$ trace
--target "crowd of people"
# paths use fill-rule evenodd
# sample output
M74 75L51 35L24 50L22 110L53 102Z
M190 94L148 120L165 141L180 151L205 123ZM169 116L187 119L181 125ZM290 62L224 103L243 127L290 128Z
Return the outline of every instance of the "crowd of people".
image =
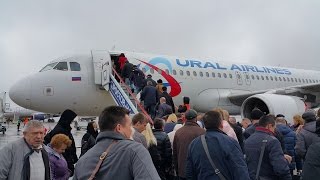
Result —
M183 97L183 104L176 107L161 80L153 81L151 75L144 79L144 74L121 55L119 59L119 66L122 70L122 76L135 93L141 92L141 98L144 102L144 106L153 120L153 124L149 124L149 120L143 113L137 113L131 118L127 109L119 106L108 106L101 112L98 122L88 122L87 131L81 141L81 153L79 159L76 153L75 143L71 130L71 124L77 114L71 110L64 110L56 126L46 134L43 124L39 121L31 120L25 125L22 138L8 144L0 150L0 179L17 180L64 180L71 177L75 180L96 179L115 179L182 180L186 179L193 180L289 180L296 179L315 180L320 178L320 111L308 110L301 115L297 114L292 118L293 124L289 124L285 116L281 114L276 115L266 114L258 109L253 109L250 115L250 119L245 118L239 123L234 117L230 117L228 111L220 108L216 108L205 113L199 113L190 108L190 97ZM132 76L142 76L139 79Z
M23 131L23 138L8 144L0 150L0 179L16 180L21 179L67 179L71 177L75 179L158 179L166 180L183 179L235 179L239 180L274 179L280 179L289 180L302 178L308 180L318 179L320 175L320 136L320 109L316 115L316 111L309 110L302 114L294 116L292 125L288 124L286 118L281 114L276 115L266 114L255 108L251 113L251 119L244 119L240 122L236 122L225 110L217 108L202 114L186 106L182 106L174 113L153 119L153 124L150 124L146 116L141 113L135 114L131 119L127 109L117 106L111 106L104 109L99 118L98 124L93 121L88 123L87 130L81 141L81 154L78 160L74 139L71 133L71 122L78 115L71 110L67 110L63 112L57 125L46 135L42 122L30 120L26 125Z

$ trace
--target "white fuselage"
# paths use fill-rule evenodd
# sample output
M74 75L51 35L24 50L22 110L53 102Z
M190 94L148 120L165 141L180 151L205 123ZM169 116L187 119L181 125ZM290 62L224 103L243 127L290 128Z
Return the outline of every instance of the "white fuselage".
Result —
M320 81L320 73L315 71L276 67L247 65L235 63L223 63L212 60L200 60L163 56L159 56L136 53L124 53L131 63L135 64L147 74L151 74L154 80L162 79L164 83L168 83L162 75L148 66L147 63L151 64L163 70L170 76L174 78L180 87L175 86L176 90L181 88L181 92L177 91L173 98L176 105L182 104L182 96L188 96L191 100L191 106L198 111L204 112L218 106L227 110L232 114L239 114L240 106L229 101L228 96L237 93L242 93L263 90L272 90L283 87L290 87L302 84L318 84ZM81 66L81 71L70 71L70 64L68 71L57 70L53 69L36 73L21 80L13 85L10 91L10 96L13 101L19 105L29 109L43 112L60 113L67 109L72 109L80 115L97 116L107 106L115 104L109 92L94 83L94 74L92 58L89 54L88 56L77 56L58 61L73 62L78 62ZM171 93L171 86L168 86L168 92ZM319 98L319 93L314 95ZM116 51L110 54L117 54Z

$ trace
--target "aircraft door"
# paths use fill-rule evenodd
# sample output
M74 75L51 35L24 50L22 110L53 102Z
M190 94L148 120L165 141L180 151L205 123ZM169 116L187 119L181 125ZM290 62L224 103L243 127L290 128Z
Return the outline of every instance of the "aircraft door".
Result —
M240 72L238 71L236 71L235 74L236 74L237 82L238 85L242 85L243 83L242 76Z
M243 75L244 73L246 83L247 85L251 85L251 83L250 76L248 72L244 72Z
M106 86L110 81L110 74L112 71L112 67L111 58L109 52L104 50L93 50L91 51L93 60L94 68L95 84L100 84L106 88L107 88L108 91L108 86Z

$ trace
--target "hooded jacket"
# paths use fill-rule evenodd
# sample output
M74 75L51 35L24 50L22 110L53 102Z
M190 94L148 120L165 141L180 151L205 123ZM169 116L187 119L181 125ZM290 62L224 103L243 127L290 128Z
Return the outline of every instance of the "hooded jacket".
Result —
M296 143L296 135L294 131L290 129L291 128L283 124L278 124L276 127L279 133L280 132L283 136L284 144L285 148L284 153L289 155L293 158L291 163L289 166L291 170L295 169L296 165L296 153L294 148Z
M78 160L78 156L77 158L76 151L75 142L72 134L71 133L72 128L71 127L70 125L75 117L77 116L77 114L71 110L68 109L64 111L61 116L60 119L54 129L52 130L45 136L44 141L45 144L49 144L53 136L57 134L63 134L69 137L72 142L71 146L70 147L66 149L65 153L63 153L63 155L66 160L67 161L69 170L71 170L71 175L73 174L74 168L73 164L75 164Z
M297 135L297 140L295 148L297 155L298 155L302 158L304 158L306 154L308 148L313 142L320 141L320 139L318 135L316 133L316 121L313 121L306 123L299 133Z

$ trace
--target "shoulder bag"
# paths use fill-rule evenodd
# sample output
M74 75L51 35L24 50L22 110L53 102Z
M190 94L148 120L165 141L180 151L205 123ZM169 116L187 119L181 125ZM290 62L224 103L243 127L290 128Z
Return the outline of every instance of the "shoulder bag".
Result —
M206 154L209 161L214 170L215 174L219 177L220 180L226 180L224 176L222 175L220 171L215 165L209 153L209 152L205 138L205 135L201 135L201 141Z
M91 180L95 179L95 177L99 170L104 160L108 154L112 146L118 142L115 140L112 141L112 142L107 148L100 156L99 161L96 166L94 170L89 178L89 180Z

